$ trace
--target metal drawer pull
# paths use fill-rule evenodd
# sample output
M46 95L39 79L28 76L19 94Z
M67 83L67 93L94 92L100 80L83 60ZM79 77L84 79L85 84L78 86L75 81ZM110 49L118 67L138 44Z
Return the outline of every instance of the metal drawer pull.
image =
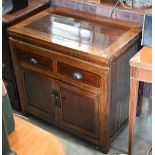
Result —
M83 75L79 72L75 71L73 74L73 77L78 80L79 80L83 79Z
M39 62L34 58L31 58L30 61L31 63L36 64Z

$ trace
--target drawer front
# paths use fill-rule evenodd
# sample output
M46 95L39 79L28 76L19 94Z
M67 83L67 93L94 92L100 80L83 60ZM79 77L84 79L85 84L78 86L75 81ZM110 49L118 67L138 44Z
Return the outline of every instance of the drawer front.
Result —
M81 81L83 83L88 84L95 87L99 87L100 85L100 77L97 75L93 73L77 68L60 62L58 62L57 67L57 72L61 75L68 77L77 81Z
M35 68L35 72L38 68L39 70L41 69L43 71L47 71L51 72L53 70L52 61L52 60L42 56L39 56L35 54L33 54L29 52L17 52L17 57L19 64L20 65L24 67L29 68L31 69L32 68L30 67Z

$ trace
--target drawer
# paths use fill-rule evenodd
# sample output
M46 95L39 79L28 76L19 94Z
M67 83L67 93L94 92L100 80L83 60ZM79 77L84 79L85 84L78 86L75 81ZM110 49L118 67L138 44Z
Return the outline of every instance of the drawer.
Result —
M53 69L52 60L43 56L41 56L28 52L22 52L17 51L17 56L18 62L20 66L35 70L36 71L38 70L47 71L51 72Z
M59 62L57 64L57 70L58 74L68 77L77 81L81 81L83 83L88 84L95 87L100 87L100 77L97 75L93 73L77 68L63 63Z

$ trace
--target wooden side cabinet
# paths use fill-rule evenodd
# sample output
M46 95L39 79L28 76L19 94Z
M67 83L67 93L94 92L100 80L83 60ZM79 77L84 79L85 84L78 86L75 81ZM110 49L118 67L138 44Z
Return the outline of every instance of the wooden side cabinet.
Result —
M13 61L20 99L22 107L23 114L29 113L56 125L93 143L101 146L101 150L105 153L107 153L113 140L127 123L128 117L129 82L130 69L129 71L129 59L139 50L140 44L141 25L119 21L113 21L110 19L98 16L82 13L68 9L60 8L50 8L10 28L9 30Z

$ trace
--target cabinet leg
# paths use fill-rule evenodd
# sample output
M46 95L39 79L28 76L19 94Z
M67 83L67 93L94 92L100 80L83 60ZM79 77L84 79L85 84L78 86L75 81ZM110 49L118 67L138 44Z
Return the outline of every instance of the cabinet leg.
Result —
M103 141L101 144L101 151L105 154L107 154L108 153L110 148L110 147L108 139L107 141Z
M134 79L130 79L130 92L129 107L129 140L128 151L129 155L132 155L132 148L134 136L134 129L135 123L136 111L137 103L138 87L138 81Z
M101 147L101 151L105 154L107 154L109 151L109 147Z
M105 154L107 154L109 151L110 150L106 148L102 148L101 151Z

